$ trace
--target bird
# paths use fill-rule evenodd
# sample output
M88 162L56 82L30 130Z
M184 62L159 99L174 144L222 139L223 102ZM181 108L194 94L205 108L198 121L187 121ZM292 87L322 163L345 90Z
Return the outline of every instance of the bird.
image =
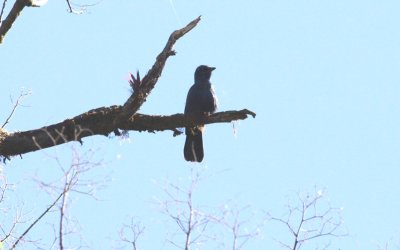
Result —
M217 99L210 80L212 71L216 69L215 67L211 67L204 65L199 65L195 71L194 78L194 83L189 90L187 96L185 106L184 115L192 114L200 116L214 113L217 109ZM185 130L186 138L184 148L184 157L186 161L195 162L201 162L204 157L202 134L204 129L204 124L193 127L186 127Z

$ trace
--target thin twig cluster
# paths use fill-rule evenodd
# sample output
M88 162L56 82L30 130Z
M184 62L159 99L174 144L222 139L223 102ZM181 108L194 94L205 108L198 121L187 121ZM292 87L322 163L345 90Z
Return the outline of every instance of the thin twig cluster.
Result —
M283 248L293 250L299 250L304 244L317 239L324 238L331 239L329 238L343 237L348 236L348 234L341 215L342 209L331 206L328 199L324 199L324 189L315 189L313 193L308 193L304 194L298 193L295 202L288 202L286 209L287 211L285 216L281 217L272 216L268 213L270 220L277 222L285 227L289 232L293 240L291 242L275 239ZM323 243L322 249L327 249L331 242L327 241Z
M34 178L40 189L48 193L52 197L52 201L35 219L23 219L27 216L19 210L10 226L6 228L4 224L0 222L0 229L1 241L8 246L8 249L17 249L21 243L31 243L37 248L42 248L43 241L39 240L33 240L28 237L33 228L38 227L41 221L47 216L53 213L54 223L52 224L54 235L54 239L51 244L50 248L65 249L70 249L66 246L72 237L77 238L84 244L80 234L79 223L70 216L68 212L72 199L71 195L75 194L87 196L96 199L96 191L104 186L108 179L95 181L90 178L85 178L86 174L101 166L103 162L92 159L95 155L95 151L91 150L83 154L78 153L74 148L72 151L72 161L66 168L57 155L53 159L57 164L62 175L53 181L45 182L38 178ZM0 206L4 200L5 194L9 189L6 181L0 188L1 199ZM3 213L10 216L13 210L8 210ZM58 215L54 219L54 213Z

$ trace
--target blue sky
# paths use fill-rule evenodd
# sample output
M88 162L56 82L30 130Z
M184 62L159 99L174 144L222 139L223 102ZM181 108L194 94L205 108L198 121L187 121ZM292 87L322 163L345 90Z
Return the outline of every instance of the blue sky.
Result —
M98 193L99 201L77 196L71 208L71 215L80 221L83 236L96 248L103 246L110 248L120 226L131 216L139 217L146 226L142 249L175 249L162 241L166 232L175 226L154 206L154 197L163 197L163 192L153 181L167 179L172 182L187 181L191 167L202 169L213 176L199 184L198 203L209 206L222 204L229 199L240 205L250 205L254 211L275 211L283 214L286 197L297 191L312 190L314 186L325 187L332 205L343 208L343 219L351 236L345 239L332 239L341 249L377 249L376 243L382 244L393 239L399 241L400 209L398 177L400 165L400 103L399 99L400 33L398 28L400 3L396 1L251 1L112 1L104 0L81 15L68 14L63 1L51 1L43 7L25 9L1 45L1 121L6 118L12 106L8 96L17 96L22 87L33 91L7 127L11 131L33 129L69 118L94 108L124 103L130 93L127 81L129 72L139 70L143 76L151 66L172 32L200 15L203 19L196 28L178 41L175 47L177 55L169 59L158 83L140 112L151 114L172 114L182 112L187 92L193 81L194 69L201 64L217 67L212 77L219 100L220 111L247 108L257 113L256 119L250 118L235 124L236 136L231 124L208 125L204 136L205 160L198 167L183 160L184 136L172 137L172 133L130 133L129 140L96 136L84 139L84 146L74 145L79 151L85 152L91 148L98 149L96 159L103 159L107 166L87 178L107 175L111 180L106 188ZM49 196L21 180L30 180L33 175L46 179L57 179L56 165L47 155L59 155L67 164L71 159L71 144L14 158L2 171L10 181L20 183L17 194L20 200L42 197L33 202L30 216L34 217L50 203ZM253 247L278 247L271 239L274 235L274 227L267 223L262 239L254 239ZM50 226L41 224L35 233L43 237Z

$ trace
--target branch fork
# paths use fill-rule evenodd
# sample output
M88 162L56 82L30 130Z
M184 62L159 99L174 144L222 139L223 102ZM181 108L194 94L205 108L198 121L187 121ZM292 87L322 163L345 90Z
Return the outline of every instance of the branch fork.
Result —
M8 160L12 156L19 155L54 146L72 141L78 141L82 144L82 138L94 135L108 135L113 132L117 135L122 135L118 130L127 131L132 130L141 132L142 131L152 132L169 130L173 131L175 136L181 134L178 128L195 126L200 124L223 123L246 119L249 116L255 117L255 113L249 110L245 109L238 111L230 111L220 112L199 118L191 115L177 114L167 116L155 115L149 115L137 113L157 82L168 58L176 54L172 48L176 41L195 27L200 20L200 16L181 29L174 31L170 36L165 47L157 57L155 63L145 76L141 79L139 72L135 75L131 73L129 81L133 91L131 95L123 105L116 105L108 107L102 107L94 109L59 123L28 131L9 133L0 128L0 156Z

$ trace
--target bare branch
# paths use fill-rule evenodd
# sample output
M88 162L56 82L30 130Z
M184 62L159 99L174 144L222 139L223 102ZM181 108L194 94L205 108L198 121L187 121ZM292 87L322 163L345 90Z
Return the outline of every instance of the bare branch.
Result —
M147 96L148 96L160 77L163 69L168 58L176 54L172 49L177 40L183 36L191 30L197 25L200 20L200 17L198 17L183 28L175 31L171 34L164 48L158 56L157 55L156 61L152 67L144 77L143 80L137 79L135 91L133 93L125 103L123 107L122 115L116 118L119 119L126 120L126 118L129 118L135 114L146 100Z
M137 243L140 236L144 233L145 227L141 225L139 221L134 221L134 218L131 218L130 223L131 224L124 224L120 231L119 232L119 237L121 242L123 242L127 243L132 246L132 250L138 250L138 243Z
M392 238L388 240L388 241L383 244L379 244L377 241L375 244L376 248L379 250L399 250L400 248L400 238L396 237L398 238Z
M64 231L63 233L64 226L63 224L64 220L66 205L66 199L67 192L71 184L67 178L65 180L64 189L63 191L65 195L63 195L61 203L59 210L60 210L59 227L59 244L60 250L64 250L63 239Z
M80 11L73 9L73 8L70 2L70 0L66 0L69 10L70 13L77 14L82 14L83 12L81 9Z
M1 22L0 31L0 43L2 43L6 34L11 28L13 24L16 20L17 18L25 7L39 7L43 5L48 1L46 0L36 0L38 1L30 0L16 0L12 8L4 21ZM3 3L3 7L4 5L6 3Z
M11 246L10 250L14 249L18 244L35 225L51 210L63 196L65 193L66 192L62 192L48 208L32 223L18 238L16 242Z
M62 174L61 177L49 182L44 182L34 178L41 189L47 192L51 195L57 194L61 191L62 197L57 196L58 204L57 206L59 214L58 218L58 222L53 225L55 236L53 243L55 247L58 243L58 249L66 249L66 240L70 239L71 235L79 235L77 230L71 226L80 225L77 221L72 220L67 214L67 210L72 199L68 197L73 193L83 194L95 198L95 188L101 188L100 183L93 180L84 178L85 173L92 170L97 167L102 166L102 161L96 161L91 159L95 157L96 151L92 150L82 153L78 152L75 148L72 148L72 159L70 164L66 167L57 156L52 157L58 166Z
M174 184L170 182L165 183L162 188L169 199L162 201L158 201L162 212L178 225L178 229L172 239L168 239L167 242L181 249L190 250L192 245L204 243L206 241L205 232L210 221L209 217L195 206L193 199L194 192L201 177L197 169L191 169L191 177L189 187L185 188ZM175 235L183 235L182 240L175 240Z
M292 245L279 240L275 240L284 248L292 250L298 250L305 243L318 238L335 237L343 237L349 235L343 227L343 221L341 217L341 209L332 207L326 199L323 199L324 190L315 190L314 194L308 194L304 195L298 194L298 200L294 207L290 204L286 205L288 209L286 218L282 219L282 218L269 215L271 221L275 221L285 226L291 234L293 238ZM329 243L324 245L326 246L330 244Z
M255 113L246 109L239 111L229 111L217 113L210 116L187 115L179 114L168 116L153 116L140 114L136 113L144 102L157 82L165 65L167 59L175 53L172 49L177 40L194 28L201 19L198 17L183 28L175 31L171 34L164 48L157 57L156 61L152 67L142 80L141 80L138 72L136 78L131 74L131 82L134 91L123 106L115 106L98 108L59 123L44 127L39 129L22 132L12 133L8 133L4 130L0 130L0 154L4 159L8 159L12 156L34 151L73 141L78 141L82 143L82 138L93 135L108 135L113 131L116 135L120 134L119 130L153 131L173 130L175 136L180 133L176 128L185 127L193 127L200 124L204 124L226 122L242 119L246 119L250 114L255 118Z
M255 214L251 206L247 206L239 207L235 205L231 205L230 202L226 202L221 208L222 216L217 217L213 216L210 217L210 220L216 223L225 227L229 231L230 240L223 240L225 241L220 243L223 245L223 249L227 249L238 250L243 249L246 244L250 240L255 238L261 234L261 229L264 225L264 221L261 221L253 225L252 221L254 220ZM230 244L229 247L225 245Z
M9 115L6 119L1 128L3 128L7 125L14 114L18 106L20 106L21 103L23 99L27 96L31 94L31 91L26 91L22 90L19 96L14 104L14 105Z
M74 3L69 0L66 0L68 6L68 10L70 13L77 14L82 14L86 12L88 7L91 7L96 5L103 1L104 0L98 0L97 2L90 4L78 4Z
M246 119L250 115L255 115L254 113L246 109L238 111L228 111L216 113L209 116L199 117L192 115L177 114L169 116L155 116L140 114L135 114L130 120L115 122L115 118L121 114L122 110L122 106L114 106L107 108L101 108L93 110L62 122L38 129L23 132L7 133L0 131L0 155L8 158L11 156L22 154L66 143L70 141L78 141L82 143L82 138L94 135L108 135L117 129L139 131L146 131L150 132L167 130L176 131L177 128L194 126L200 124L227 123L236 120Z

